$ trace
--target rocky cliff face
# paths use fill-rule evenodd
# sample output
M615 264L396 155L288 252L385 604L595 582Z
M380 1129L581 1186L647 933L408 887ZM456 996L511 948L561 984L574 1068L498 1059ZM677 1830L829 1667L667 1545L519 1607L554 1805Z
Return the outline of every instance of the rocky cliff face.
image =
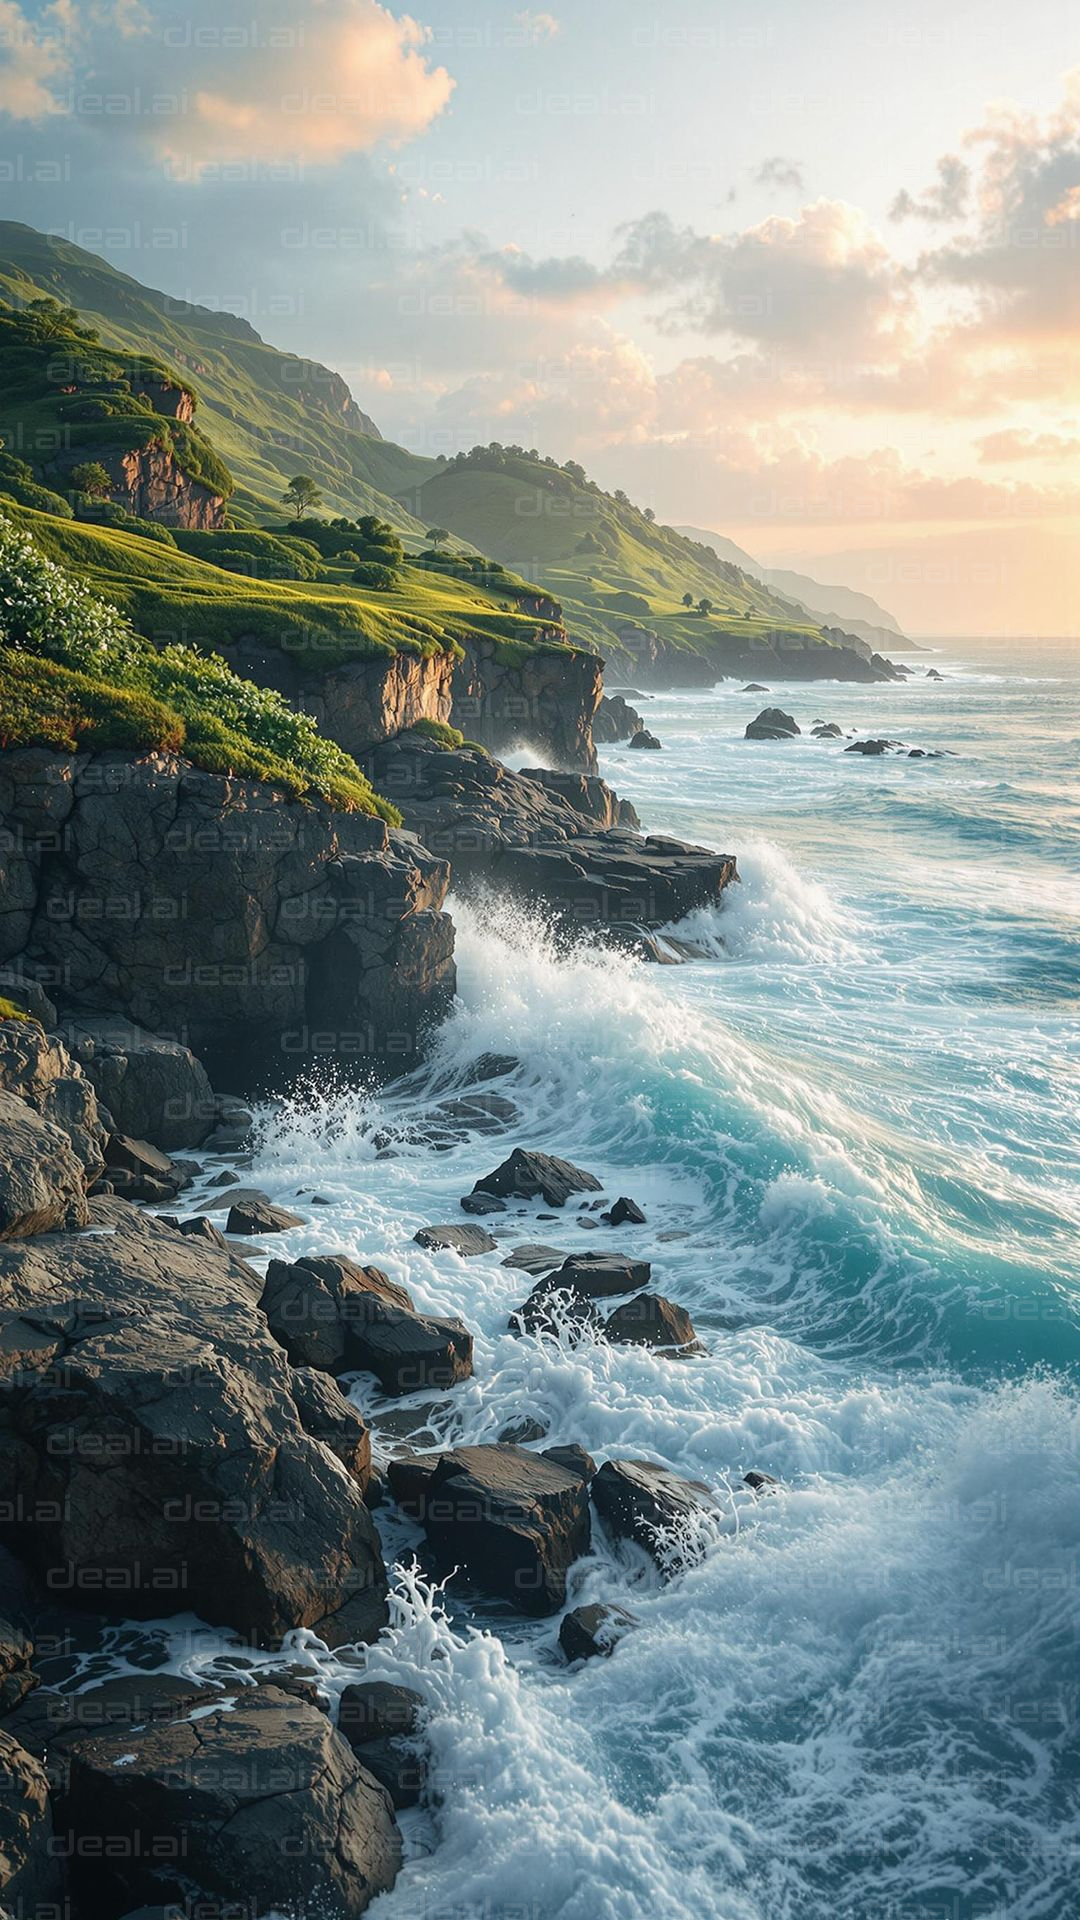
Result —
M220 649L232 669L260 685L270 687L315 717L322 732L356 757L423 719L447 722L451 719L455 660L449 652L424 657L408 654L381 654L351 662L318 675L305 673L295 656L251 642Z
M671 646L655 631L629 624L619 631L617 672L627 674L643 686L656 688L711 685L728 675L791 680L827 680L872 683L903 677L900 671L855 636L828 629L828 638L790 632L755 633L744 641L735 633L715 633L706 652L692 652Z
M64 1012L116 1014L191 1045L220 1081L256 1088L281 1085L314 1057L331 1056L339 1066L400 1071L418 1057L427 1028L444 1014L454 990L453 926L442 910L449 878L447 865L376 819L289 800L261 784L209 775L170 755L61 755L30 749L0 755L0 964L39 981Z
M591 726L601 697L603 664L599 657L584 651L555 646L538 650L516 663L490 642L469 645L454 674L452 720L468 737L498 753L526 742L556 768L589 773L596 771L597 761Z
M110 474L112 500L133 514L170 526L211 532L225 525L225 504L222 497L184 473L171 449L153 441L143 447L120 451L113 449L80 449L82 456L99 460Z

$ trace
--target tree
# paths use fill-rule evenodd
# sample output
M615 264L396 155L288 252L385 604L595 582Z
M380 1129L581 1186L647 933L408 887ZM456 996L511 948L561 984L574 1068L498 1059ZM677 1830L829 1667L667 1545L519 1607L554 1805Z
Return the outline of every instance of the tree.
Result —
M643 511L644 517L650 524L654 523L656 518L655 511L650 507L646 507Z
M682 597L682 604L685 608L689 609L693 607L694 601L693 595L690 591L686 591Z
M428 529L426 537L437 553L442 544L451 539L450 531L442 527L433 527Z
M321 493L311 475L302 474L293 477L281 497L283 503L294 512L297 522L323 505Z
M698 611L705 617L713 611L713 604L711 600L703 596L698 602Z
M108 499L111 493L111 479L104 465L99 462L84 462L74 467L71 471L70 480L75 489L95 499Z

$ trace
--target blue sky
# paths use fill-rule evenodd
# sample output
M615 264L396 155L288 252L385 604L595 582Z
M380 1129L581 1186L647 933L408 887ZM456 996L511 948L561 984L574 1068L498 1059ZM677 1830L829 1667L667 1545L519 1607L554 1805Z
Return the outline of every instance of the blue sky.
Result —
M210 0L0 0L0 172L8 214L75 239L146 283L248 316L267 338L339 367L386 433L426 452L499 437L574 458L670 520L719 528L768 559L830 569L856 585L891 577L899 612L914 625L1080 628L1080 568L1073 533L1080 456L1080 18L1063 0L942 4L707 0L478 7L463 0L429 0L413 18L376 0L260 0L228 13Z

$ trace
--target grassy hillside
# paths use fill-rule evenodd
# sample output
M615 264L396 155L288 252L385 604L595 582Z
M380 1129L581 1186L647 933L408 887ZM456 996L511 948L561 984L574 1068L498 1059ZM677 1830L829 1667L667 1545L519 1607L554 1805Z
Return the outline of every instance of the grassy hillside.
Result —
M722 656L764 634L820 635L818 624L743 570L639 511L624 495L603 493L573 461L563 467L517 448L486 447L433 466L427 478L405 496L410 511L429 526L441 526L542 584L562 602L568 629L576 640L589 642L617 661L626 650L620 634L636 624L654 631L673 650Z
M801 573L785 569L767 568L724 536L708 530L683 525L676 530L686 537L709 546L722 558L731 560L762 581L781 597L788 599L814 617L846 627L878 648L905 638L894 617L869 595L836 583L827 583Z
M351 513L380 512L413 535L422 533L396 498L430 464L382 441L374 424L359 410L339 374L268 346L245 320L181 302L147 288L76 245L14 222L0 222L0 298L17 307L44 295L74 307L108 347L131 359L151 352L198 395L200 425L235 478L238 488L230 507L235 518L258 519L268 503L276 503L286 480L301 470L315 477L331 510Z

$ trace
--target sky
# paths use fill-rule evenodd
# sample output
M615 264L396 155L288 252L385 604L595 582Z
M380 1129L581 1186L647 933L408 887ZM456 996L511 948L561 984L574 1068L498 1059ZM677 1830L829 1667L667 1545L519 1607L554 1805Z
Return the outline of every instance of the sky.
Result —
M496 439L575 459L666 521L724 532L768 564L793 566L870 591L915 633L1080 633L1080 17L1074 0L909 0L902 11L889 0L551 0L551 8L419 0L415 17L373 0L53 0L0 0L0 201L5 215L65 235L151 286L247 317L268 340L337 367L387 436L428 454Z

